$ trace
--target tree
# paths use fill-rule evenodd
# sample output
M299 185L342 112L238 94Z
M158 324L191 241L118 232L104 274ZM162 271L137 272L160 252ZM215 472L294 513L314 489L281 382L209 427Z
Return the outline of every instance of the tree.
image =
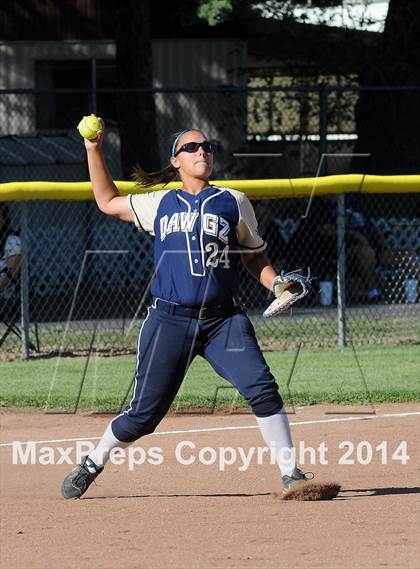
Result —
M407 87L420 85L420 2L416 0L390 0L384 31L379 36L379 41L369 41L360 49L358 37L346 34L348 40L335 55L324 49L323 61L318 61L319 73L327 62L340 66L337 56L342 59L342 68L349 67L349 56L353 57L350 65L358 76L361 87L376 85L384 87L383 92L362 91L356 107L356 124L358 139L355 148L355 153L370 153L370 159L356 157L352 164L352 171L382 174L417 173L420 161L420 150L417 140L420 127L420 91L386 91L388 86ZM262 2L245 2L241 0L202 0L199 15L213 25L229 18L240 17L242 7L251 5L264 10L266 16L285 22L296 22L295 7L305 8L303 0L266 0ZM344 0L311 0L310 7L345 6ZM305 21L305 14L302 10L298 18L300 22ZM321 13L320 24L327 24ZM315 39L314 49L320 41ZM367 23L366 19L362 16L363 23Z
M420 127L420 91L374 92L369 91L361 94L356 110L356 116L358 139L355 150L359 153L366 152L372 154L369 160L354 159L352 166L353 171L381 174L393 174L418 173L420 161L420 149L418 143L418 134ZM416 0L390 0L384 31L377 49L370 62L366 61L359 74L361 85L396 86L420 86L420 3Z
M123 176L130 179L134 166L138 161L147 172L157 170L160 166L154 95L149 91L153 86L152 43L152 30L154 38L163 28L166 32L168 26L174 29L187 25L196 25L199 21L197 15L197 2L193 0L180 0L171 7L170 15L162 14L162 9L158 2L153 4L150 0L124 0L105 8L116 15L116 29L115 33L117 77L121 88L131 88L146 89L142 94L134 93L118 94L118 124L121 141L121 156Z
M299 0L201 0L197 12L198 16L212 26L233 18L255 17L257 13L264 13L267 18L298 21L304 23L307 19L304 12L297 17L295 12L296 8L303 8L307 7L324 9L328 7L334 7L343 5L343 0ZM318 15L319 23L326 23L327 19L323 18L322 13Z
M152 53L151 40L151 23L150 4L149 0L125 0L116 4L116 35L116 58L117 76L121 88L131 88L150 89L153 85ZM118 122L121 141L121 154L123 175L126 179L130 178L135 164L140 160L142 166L148 171L159 169L159 157L157 140L154 99L152 93L146 91L142 93L118 93Z

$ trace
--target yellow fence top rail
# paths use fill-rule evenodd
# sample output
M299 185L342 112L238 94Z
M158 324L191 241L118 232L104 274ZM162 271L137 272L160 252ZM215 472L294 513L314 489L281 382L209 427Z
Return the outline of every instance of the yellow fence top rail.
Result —
M308 197L312 194L317 195L348 193L384 194L389 193L415 193L420 192L420 174L416 175L381 176L360 174L345 174L310 178L270 179L248 180L217 180L211 181L212 185L232 188L242 191L251 199L267 199ZM92 187L90 182L17 181L0 184L0 201L55 200L83 201L93 199ZM162 185L155 186L146 190L136 187L135 182L117 181L115 183L121 195L126 195L130 193L140 193L162 189ZM165 189L181 188L181 182L174 182L167 185Z

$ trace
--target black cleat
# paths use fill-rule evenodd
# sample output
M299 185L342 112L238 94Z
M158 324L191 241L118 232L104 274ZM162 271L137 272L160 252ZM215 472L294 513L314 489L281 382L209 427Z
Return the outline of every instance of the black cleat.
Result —
M103 470L103 466L99 468L87 455L78 466L69 473L62 483L61 492L62 496L66 499L79 498L84 494L95 479ZM88 469L96 469L93 473Z

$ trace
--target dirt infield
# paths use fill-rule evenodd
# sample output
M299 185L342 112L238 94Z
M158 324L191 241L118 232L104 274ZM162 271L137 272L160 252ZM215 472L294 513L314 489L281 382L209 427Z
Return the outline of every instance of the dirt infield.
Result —
M277 568L394 568L417 569L420 565L420 546L418 534L419 482L419 406L412 404L388 404L365 407L313 406L296 409L290 417L295 445L302 441L306 450L299 448L298 457L305 457L304 470L314 472L318 480L340 481L343 489L335 500L326 502L286 502L277 497L281 487L278 467L270 462L270 454L254 453L247 468L243 458L251 450L265 446L251 414L167 416L158 428L160 432L135 442L132 455L120 464L111 463L81 500L66 501L60 497L60 482L73 466L56 463L60 460L75 460L76 439L99 437L111 416L100 415L61 415L25 410L1 409L0 479L2 527L1 567L13 569L28 568L53 569L97 567L102 569ZM13 441L38 441L33 445L13 445ZM36 464L24 464L26 451ZM407 444L408 459L404 460L404 440ZM353 442L354 450L344 445L345 441ZM143 464L133 466L133 461L143 459ZM307 462L312 451L315 464ZM214 464L203 464L215 458Z

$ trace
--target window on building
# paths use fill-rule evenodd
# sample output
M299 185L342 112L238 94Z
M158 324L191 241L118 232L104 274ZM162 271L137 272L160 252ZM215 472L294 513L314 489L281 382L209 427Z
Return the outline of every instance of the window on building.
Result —
M357 85L356 76L328 76L324 75L315 77L292 77L271 75L266 77L262 76L249 77L248 86L255 89L270 87L271 91L253 91L248 94L248 137L271 137L297 139L304 137L319 137L320 131L320 96L317 90L320 84L329 85ZM338 89L328 92L325 111L328 119L328 134L336 136L351 136L356 132L355 119L355 106L359 95L354 91L342 91Z
M93 102L91 93L39 93L36 98L36 126L38 130L74 128L82 116L93 112ZM36 89L89 89L93 87L92 60L43 60L36 62L35 72L36 78ZM93 61L95 67L96 83L97 88L117 88L116 71L114 60L97 60ZM96 98L96 107L106 121L111 123L117 120L116 100L112 93L97 93Z

